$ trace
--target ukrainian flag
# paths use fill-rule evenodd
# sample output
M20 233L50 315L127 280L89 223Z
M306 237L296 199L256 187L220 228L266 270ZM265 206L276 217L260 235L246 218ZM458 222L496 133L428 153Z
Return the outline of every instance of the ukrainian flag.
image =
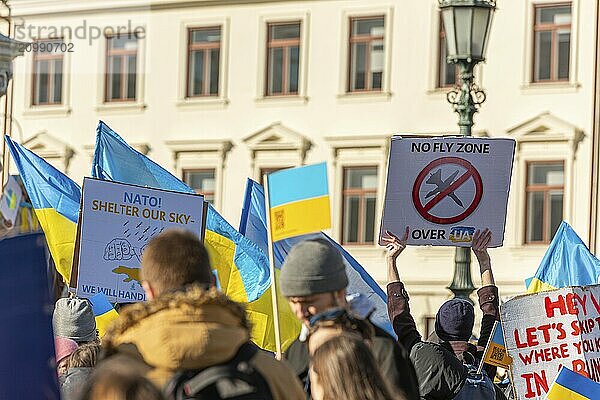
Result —
M259 298L267 289L270 283L268 259L258 247L234 229L213 207L209 205L206 224L205 241L213 266L217 271L223 292L236 302L250 302ZM195 191L162 167L130 146L115 132L100 120L97 130L97 138L92 167L92 177L113 181L187 193L195 193Z
M501 323L497 320L494 325L493 332L487 347L486 347L483 358L484 363L503 368L507 370L514 360L508 355L505 345L505 343Z
M581 286L599 283L600 271L600 261L589 250L581 239L568 223L562 221L533 278L529 281L527 293L535 293L570 286Z
M100 337L103 337L107 327L111 322L117 319L119 315L113 307L106 296L102 293L98 293L89 299L92 305L93 312L95 316L96 326Z
M5 136L6 142L20 174L35 211L37 218L43 229L49 249L57 269L65 281L69 283L73 258L77 224L81 195L81 188L69 178L34 153L16 143L10 137Z
M600 398L600 384L563 366L560 371L555 381L551 387L547 395L547 400L594 400Z
M331 227L330 210L330 201L328 192L327 169L326 163L312 165L284 170L270 174L267 178L268 184L271 231L273 242L292 237L320 231Z

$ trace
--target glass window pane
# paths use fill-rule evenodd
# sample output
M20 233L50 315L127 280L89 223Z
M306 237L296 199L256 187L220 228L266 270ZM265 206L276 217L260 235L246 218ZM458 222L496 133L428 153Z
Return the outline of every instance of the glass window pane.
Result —
M283 75L283 48L273 48L269 50L269 69L268 94L272 94L281 93L283 88L283 81L282 83Z
M550 225L550 230L549 234L548 239L551 239L554 235L560 224L563 218L563 191L559 192L550 192L550 219L549 217Z
M377 168L373 167L365 167L363 168L347 168L345 171L344 189L356 188L365 189L377 189Z
M288 93L298 93L299 69L299 64L300 50L298 46L294 46L289 48L289 56L288 87Z
M568 79L569 77L570 46L570 31L558 31L558 68L558 79Z
M366 197L366 204L365 217L364 230L365 228L364 237L364 241L368 243L374 242L375 222L376 196Z
M189 83L191 87L190 94L191 96L203 94L204 70L204 51L195 51L191 53L190 60L190 81Z
M291 24L275 24L269 25L269 37L271 40L290 39L300 39L300 23L293 23Z
M358 242L359 209L359 198L355 196L347 196L345 200L344 209L344 243L353 243Z
M544 192L529 192L527 198L527 242L543 241L543 237L544 201Z
M212 49L210 55L211 53L210 74L210 95L217 95L219 87L219 79L220 57L220 49Z
M49 90L49 78L48 74L49 70L49 65L48 61L38 61L37 64L36 78L37 78L36 92L37 103L47 103L49 100L48 92Z
M129 56L128 59L127 87L127 92L126 99L135 99L136 95L136 56Z
M221 38L221 28L213 28L211 29L193 29L191 32L191 39L192 43L209 43L220 42Z
M571 6L561 6L559 7L540 7L536 9L536 23L553 24L567 24L571 23Z
M544 80L551 79L552 47L552 32L545 31L541 32L536 32L535 66L536 64L535 73L535 80Z
M109 49L132 50L137 50L137 39L131 35L123 35L121 36L116 36L108 38L109 45Z
M353 19L352 22L352 35L366 35L377 36L384 35L384 17L375 17L377 18Z
M62 99L62 59L54 61L54 71L53 94L53 99L52 99L54 103L61 103Z
M118 56L110 57L109 86L110 91L109 96L110 99L119 99L121 96L121 85L122 77L121 72L122 58Z
M363 43L356 43L352 45L352 66L351 72L352 79L351 90L362 90L366 89L366 59L367 45Z
M383 73L384 69L384 41L372 41L371 44L370 65L372 78L372 88L381 88L382 78Z
M214 193L215 189L215 174L214 170L201 170L197 171L184 171L184 179L185 183L193 189L200 193Z
M528 175L528 184L539 184L556 186L564 184L564 170L562 162L561 164L529 164Z

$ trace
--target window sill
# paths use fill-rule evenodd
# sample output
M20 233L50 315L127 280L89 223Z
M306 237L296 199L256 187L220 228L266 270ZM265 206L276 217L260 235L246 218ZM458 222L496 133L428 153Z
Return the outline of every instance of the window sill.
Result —
M446 98L447 93L453 89L455 87L435 87L437 88L433 88L426 90L426 94L429 95L433 96L437 96Z
M573 93L577 92L582 85L577 82L557 82L539 83L535 83L531 82L520 86L522 93L525 94L552 94L569 93Z
M337 96L338 100L345 103L358 102L370 102L377 101L386 102L391 100L392 93L388 91L371 91L369 92L350 92L339 94Z
M41 105L37 106L31 106L27 109L23 111L23 116L26 117L36 118L37 117L43 118L50 117L67 117L72 112L71 108L65 105Z
M108 103L104 103L96 106L95 110L102 113L121 112L121 113L126 112L141 112L145 110L147 106L146 104L137 102L116 102L112 103L110 102Z
M229 99L221 97L192 97L188 98L180 98L176 103L177 108L203 108L216 107L223 108L230 103Z
M303 105L307 104L309 99L307 96L297 95L284 95L282 96L265 96L256 98L255 102L260 105L270 105L274 104L289 105Z

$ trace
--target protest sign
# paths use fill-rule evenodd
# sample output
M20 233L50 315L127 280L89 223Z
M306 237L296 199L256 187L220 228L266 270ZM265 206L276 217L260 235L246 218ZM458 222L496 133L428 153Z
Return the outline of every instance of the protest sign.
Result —
M572 287L516 297L503 304L501 308L501 316L506 348L513 361L511 372L518 399L545 399L550 386L563 366L588 377L596 382L600 382L600 285L580 287Z
M78 260L77 295L88 299L101 291L111 302L133 302L145 300L144 292L141 285L139 272L141 256L148 241L168 228L182 228L192 232L202 239L205 219L204 198L200 195L167 191L87 178L84 181L82 211L80 221L80 236L78 242Z
M4 188L0 202L0 213L6 221L10 222L10 226L14 227L22 196L22 190L15 176L11 175L8 180Z
M56 370L52 324L52 311L55 304L51 298L47 275L48 259L44 236L41 232L16 236L0 240L0 259L3 260L0 270L0 318L2 322L0 332L0 399L38 400L43 399L60 399Z
M489 228L492 232L492 240L489 247L500 247L503 242L507 203L515 144L513 139L448 137L414 138L397 136L392 138L389 161L383 218L381 226L381 233L388 230L401 237L407 225L410 229L409 245L438 245L470 247L475 230Z

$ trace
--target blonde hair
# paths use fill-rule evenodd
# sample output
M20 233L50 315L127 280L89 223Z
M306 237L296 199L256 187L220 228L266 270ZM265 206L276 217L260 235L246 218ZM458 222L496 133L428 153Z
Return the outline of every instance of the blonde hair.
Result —
M154 386L150 381L141 375L124 368L119 367L117 368L100 368L92 375L80 400L165 400L159 389Z
M95 367L98 359L98 354L100 350L100 345L95 342L91 342L80 345L67 359L66 362L66 369L84 367Z
M388 383L384 379L371 351L363 341L353 335L341 334L342 335L327 340L316 349L312 357L312 368L318 379L318 383L321 387L323 392L323 400L407 400L403 395L392 396Z

